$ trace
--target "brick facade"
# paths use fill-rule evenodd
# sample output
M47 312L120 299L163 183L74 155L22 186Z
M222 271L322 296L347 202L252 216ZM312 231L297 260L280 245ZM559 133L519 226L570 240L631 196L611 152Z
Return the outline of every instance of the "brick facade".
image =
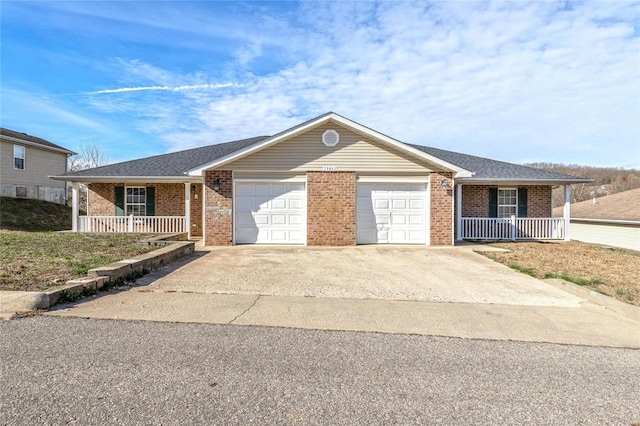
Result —
M159 184L155 183L151 184L127 185L130 186L136 186L155 187L155 216L183 216L185 213L184 203L185 195L185 187L184 183L165 183ZM88 210L87 214L91 216L111 216L115 215L115 192L114 188L118 186L122 187L125 184L103 183L93 183L88 185ZM191 227L192 236L202 236L202 208L201 185L193 185L196 189L196 193L199 194L197 200L192 192L191 199L191 223L197 225Z
M462 196L462 217L489 217L489 188L498 188L494 185L463 185ZM527 217L534 218L547 218L552 217L552 186L547 186L535 185L537 186L525 186L527 189Z
M204 197L205 201L205 245L231 245L233 242L233 207L232 196L233 180L231 171L214 171L205 171ZM213 188L217 179L221 180L218 191Z
M307 172L307 245L347 246L356 244L356 177L355 172Z
M453 202L452 173L448 172L431 172L430 178L430 245L452 245L453 241ZM447 182L447 188L443 189L440 184L443 179Z
M115 215L115 195L114 186L123 186L110 183L92 183L87 185L88 191L88 198L87 215L92 216L111 216Z

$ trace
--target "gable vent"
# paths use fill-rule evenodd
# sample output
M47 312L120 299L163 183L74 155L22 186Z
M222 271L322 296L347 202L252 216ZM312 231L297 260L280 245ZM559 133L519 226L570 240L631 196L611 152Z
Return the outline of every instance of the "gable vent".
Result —
M325 145L329 147L333 147L336 146L339 141L339 135L336 130L331 129L330 130L326 130L322 135L322 141Z

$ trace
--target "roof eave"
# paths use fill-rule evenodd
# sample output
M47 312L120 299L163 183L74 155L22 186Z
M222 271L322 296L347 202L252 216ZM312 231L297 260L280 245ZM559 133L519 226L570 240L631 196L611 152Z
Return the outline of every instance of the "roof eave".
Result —
M43 149L67 154L67 156L75 155L78 153L62 148L54 147L22 139L2 134L4 135L0 135L3 139L23 145L31 146Z
M456 183L471 185L486 185L490 184L511 185L530 185L534 184L553 185L568 185L572 184L593 182L593 179L582 178L570 179L530 179L498 178L494 179L484 178L471 178L465 177L463 178L457 178Z
M187 175L183 176L81 176L61 175L59 176L50 176L48 177L54 180L84 183L96 183L129 182L164 183L183 183L194 182L198 183L202 182L202 178Z

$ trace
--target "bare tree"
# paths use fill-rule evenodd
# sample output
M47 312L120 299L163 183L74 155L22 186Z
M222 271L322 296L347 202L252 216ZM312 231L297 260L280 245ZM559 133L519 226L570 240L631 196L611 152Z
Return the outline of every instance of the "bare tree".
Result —
M102 146L96 138L90 138L81 142L79 153L69 158L69 166L68 168L70 172L92 168L102 166L108 164L108 157Z
M68 171L71 172L102 166L108 164L108 156L99 142L96 138L90 138L81 142L78 154L69 157L68 162ZM80 183L79 188L79 203L81 211L86 211L88 196L88 189L86 185ZM69 193L67 199L71 200L71 193Z

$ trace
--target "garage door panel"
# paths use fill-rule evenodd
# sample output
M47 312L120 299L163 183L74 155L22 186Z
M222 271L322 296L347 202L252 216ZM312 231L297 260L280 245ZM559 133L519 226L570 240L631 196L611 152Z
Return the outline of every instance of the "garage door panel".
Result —
M274 225L286 225L287 223L287 215L283 214L272 214L271 217L271 224Z
M255 225L255 221L253 215L250 213L238 213L236 216L236 221L238 226L245 227L252 227Z
M390 205L390 200L386 199L375 199L373 204L374 208L374 209L387 210L389 209Z
M424 215L409 215L409 224L412 225L424 225L425 223L425 219Z
M380 243L409 244L425 244L427 232L426 184L389 183L376 184L372 183L364 183L357 186L357 244Z
M289 217L289 223L292 225L304 225L304 216L300 214L290 214Z
M392 208L393 210L402 209L406 209L407 207L407 200L405 199L393 199L392 202Z
M425 201L422 199L410 199L409 202L409 208L412 210L423 210L425 207Z
M407 216L403 214L392 214L391 217L391 224L394 225L406 225L407 221Z
M287 199L285 198L276 198L271 200L271 209L278 209L285 210L288 208L287 203Z
M304 244L306 237L306 195L304 183L258 182L237 182L235 186L235 240L236 244L253 243L278 244Z
M289 200L289 209L292 210L301 210L303 209L305 204L303 198L295 198Z

